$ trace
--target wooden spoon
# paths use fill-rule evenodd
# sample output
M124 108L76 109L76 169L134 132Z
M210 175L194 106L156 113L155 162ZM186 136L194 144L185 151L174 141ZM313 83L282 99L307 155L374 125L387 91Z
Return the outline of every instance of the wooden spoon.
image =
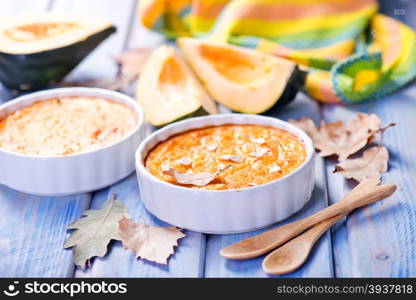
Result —
M396 185L381 185L377 186L380 180L371 179L367 179L363 181L340 201L308 217L298 221L281 226L233 244L220 250L220 255L229 259L247 259L256 257L268 252L273 249L281 245L314 225L332 217L343 214L347 214L359 207L361 207L385 198L391 195L396 189Z
M339 215L334 217L327 219L322 222L317 224L307 231L300 235L268 254L263 261L262 265L263 269L266 273L278 275L289 273L300 267L307 259L314 245L325 232L338 221L346 215Z

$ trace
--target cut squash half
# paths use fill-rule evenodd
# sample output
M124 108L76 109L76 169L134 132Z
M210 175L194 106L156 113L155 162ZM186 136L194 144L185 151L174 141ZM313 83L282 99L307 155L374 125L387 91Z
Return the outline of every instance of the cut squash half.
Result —
M212 114L217 112L215 103L207 94L200 83L184 60L178 54L173 47L163 45L154 51L147 61L140 76L138 83L136 97L145 114L146 121L155 126L162 126L181 119L193 116L203 115L208 113Z
M208 41L189 38L180 38L178 43L195 72L201 80L209 93L215 100L234 111L245 113L262 113L273 107L278 101L287 102L293 99L298 89L298 85L296 81L298 69L295 63L278 57L255 50L226 44L215 43Z

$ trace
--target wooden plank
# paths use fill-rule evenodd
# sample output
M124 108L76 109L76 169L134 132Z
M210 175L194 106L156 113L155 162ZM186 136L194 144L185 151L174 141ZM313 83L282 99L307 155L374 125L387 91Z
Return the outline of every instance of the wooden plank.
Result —
M316 166L315 175L316 179L314 191L310 202L298 213L286 220L268 228L254 232L242 234L228 235L209 235L207 242L205 272L205 277L269 277L262 271L261 264L264 256L246 261L238 261L226 260L219 256L219 250L224 247L232 243L266 230L304 217L323 208L327 205L325 173L322 159L316 156ZM333 274L331 243L329 233L326 233L317 244L311 256L303 267L292 273L284 277L331 277ZM286 120L290 118L298 119L302 116L307 116L319 122L319 107L317 103L312 101L301 93L294 102L287 106L282 108L278 113L274 113L273 116Z
M383 175L383 182L397 184L400 189L391 197L368 207L357 211L347 218L347 223L346 227L333 231L335 274L340 277L414 277L416 273L416 234L414 225L416 216L416 188L414 184L416 180L416 166L414 148L411 143L416 140L416 134L414 130L416 126L416 86L414 85L401 92L377 101L365 104L348 107L340 106L326 106L323 111L325 121L342 120L348 120L359 112L374 113L378 115L384 123L397 122L397 127L388 130L384 135L383 142L390 152L389 171ZM347 192L351 189L351 183L343 179L342 175L332 174L334 163L330 161L327 165L327 173L329 196L330 202L336 202Z
M416 167L413 143L416 139L415 127L416 129L416 86L414 84L401 91L383 99L365 104L350 106L325 105L323 112L323 118L327 121L341 120L345 121L355 116L357 112L376 113L384 123L391 122L397 122L397 127L388 130L383 138L383 142L390 151L389 171L382 176L383 182L397 184L399 189L393 196L369 207L359 210L347 218L346 226L342 226L332 231L335 272L336 277L416 277L416 238L414 222L416 215L416 188L414 184L416 180ZM416 16L410 12L416 10L416 1L390 1L382 0L380 11L416 28ZM335 202L351 189L352 183L343 179L342 175L332 174L335 162L327 162L327 173L329 200L331 204Z
M123 250L120 242L114 243L111 252L103 259L96 259L93 264L92 268L85 271L77 270L76 277L187 277L199 277L203 276L203 272L205 252L205 236L202 234L186 231L187 236L180 241L180 246L174 255L170 258L168 266L163 266L135 259L133 252ZM92 203L92 207L99 207L111 193L115 192L120 200L127 206L132 217L135 221L142 222L148 225L154 225L161 226L166 224L150 214L144 207L140 199L139 191L137 183L136 175L132 174L131 176L112 187L108 190L101 191L95 194ZM145 47L156 47L164 41L163 36L148 31L139 25L135 16L131 22L132 32L125 46L126 48ZM133 96L134 91L134 84L127 92ZM148 128L149 132L154 129Z
M71 251L61 249L66 238L66 226L80 216L82 211L88 208L89 200L88 195L83 195L55 198L38 197L16 192L1 186L0 194L0 277L72 277L74 270Z
M61 249L66 236L65 226L80 216L81 212L88 207L90 198L89 194L57 198L46 198L27 195L13 191L0 185L0 276L5 277L72 277L74 270L71 251ZM0 15L11 15L23 13L46 11L52 2L48 0L33 1L29 0L20 1L10 0L3 0ZM14 96L5 89L0 87L0 102L4 102Z

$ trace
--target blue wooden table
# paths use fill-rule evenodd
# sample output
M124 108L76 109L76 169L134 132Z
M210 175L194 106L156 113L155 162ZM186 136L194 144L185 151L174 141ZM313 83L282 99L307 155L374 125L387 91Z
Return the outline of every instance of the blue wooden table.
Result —
M38 197L20 193L0 186L0 277L268 277L261 269L261 258L245 261L227 261L219 256L219 250L226 245L257 233L226 235L210 235L186 231L187 237L181 240L179 247L166 267L135 259L132 252L123 250L120 242L114 242L110 251L106 257L93 260L92 266L84 271L73 266L72 250L63 250L62 246L69 234L66 230L67 225L80 217L82 212L89 208L99 208L111 193L117 193L119 198L126 206L135 220L141 219L147 224L164 224L146 211L140 199L136 175L132 175L108 188L91 193L55 198ZM399 189L393 196L381 202L357 211L339 223L318 242L311 256L303 267L287 276L292 277L383 277L416 277L416 85L412 84L400 92L375 102L355 106L321 105L300 93L295 101L273 116L284 119L306 116L316 121L348 120L358 112L377 113L384 123L396 122L398 126L385 134L384 141L390 152L389 172L383 175L383 182L397 184ZM137 0L0 0L0 17L19 13L51 11L100 16L116 24L118 31L71 73L67 80L80 80L88 78L112 78L118 69L110 57L119 54L126 49L134 47L157 46L163 42L163 38L140 27L136 16ZM304 217L337 201L351 189L351 185L340 175L331 173L335 164L317 157L315 189L311 201L301 212L278 225ZM381 7L383 12L401 20L416 28L416 1L383 1ZM0 102L7 101L15 96L0 85Z

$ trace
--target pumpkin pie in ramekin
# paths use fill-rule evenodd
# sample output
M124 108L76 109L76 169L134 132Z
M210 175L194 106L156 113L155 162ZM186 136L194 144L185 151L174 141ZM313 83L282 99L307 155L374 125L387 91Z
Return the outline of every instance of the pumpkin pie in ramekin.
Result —
M40 195L62 195L80 193L99 189L112 184L134 171L134 152L143 137L143 114L138 104L128 96L116 92L92 88L61 88L29 94L15 99L0 106L0 183L18 191Z
M311 196L314 182L314 149L310 138L301 130L286 122L270 117L240 114L222 114L190 119L172 124L157 131L143 141L136 153L136 167L142 200L149 211L164 221L183 228L206 233L227 233L251 231L271 224L286 218L302 208Z

